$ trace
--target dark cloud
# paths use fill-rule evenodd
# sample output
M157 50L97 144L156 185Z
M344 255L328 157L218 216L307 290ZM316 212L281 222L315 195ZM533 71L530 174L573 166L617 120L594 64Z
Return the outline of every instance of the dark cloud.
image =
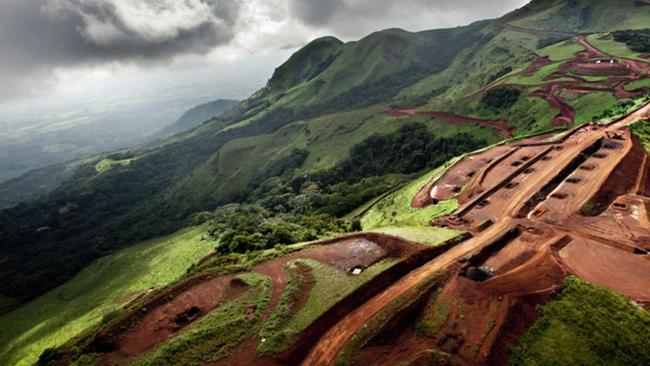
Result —
M319 26L328 24L334 16L347 9L346 3L342 0L326 0L328 1L309 0L305 1L301 0L289 0L289 6L292 14L306 23L312 25L319 25Z
M361 36L360 31L364 34L377 30L396 26L413 30L422 29L432 29L440 27L462 25L477 20L500 16L505 13L525 4L529 0L374 0L370 1L356 0L335 0L331 1L315 0L288 0L291 14L301 20L305 24L334 30L344 36Z
M0 80L4 86L0 90L0 100L28 91L51 73L54 68L115 62L152 62L165 61L173 56L181 54L205 54L216 46L229 42L235 35L234 27L239 13L239 2L235 0L5 0L0 3L0 46L3 54L0 60Z
M217 46L229 44L244 49L276 48L284 44L299 44L316 35L330 34L346 39L355 39L377 30L398 26L410 30L429 29L466 24L475 20L497 16L524 4L526 0L246 0L0 0L0 84L0 102L32 92L41 92L48 82L56 82L52 75L56 69L68 70L88 66L94 67L127 63L148 64L169 62L179 55L192 54L207 54Z

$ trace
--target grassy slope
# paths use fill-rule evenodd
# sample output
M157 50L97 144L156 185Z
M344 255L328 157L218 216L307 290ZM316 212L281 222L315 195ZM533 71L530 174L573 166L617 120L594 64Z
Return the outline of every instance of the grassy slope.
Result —
M632 125L631 129L636 136L640 139L646 149L650 152L650 121L640 121Z
M485 140L492 144L501 138L491 129L464 125L450 125L422 117L393 118L386 115L387 107L379 106L328 115L311 120L294 122L270 134L261 135L233 140L226 144L215 157L204 164L180 184L177 188L185 190L189 187L194 190L193 200L203 200L214 194L225 196L235 194L250 183L260 182L267 171L289 157L293 149L304 149L310 153L300 170L306 172L311 172L332 167L349 156L350 149L372 134L387 134L393 132L403 124L411 122L419 122L428 126L430 131L439 137L447 137L463 132Z
M593 120L605 110L619 103L617 98L610 93L594 92L593 93L585 94L573 100L569 100L569 104L576 110L576 124L582 124Z
M639 53L633 51L624 43L614 41L612 36L601 34L595 34L588 37L589 42L597 48L606 53L614 56L632 58L632 59L637 58L642 60L644 59L639 58Z
M576 53L584 50L584 47L580 45L576 42L572 40L568 41L562 42L543 48L538 52L540 56L547 56L553 61L558 61L570 59L574 57Z
M650 338L647 333L650 328L650 313L642 308L631 303L629 299L608 290L590 284L576 278L570 278L568 286L557 300L545 306L542 311L542 316L522 338L512 352L511 365L650 365Z
M214 243L202 240L205 227L198 227L183 230L170 236L142 243L98 260L65 284L53 290L13 312L2 316L0 320L2 327L0 334L0 365L31 365L44 349L61 344L71 337L100 320L102 316L126 303L143 291L155 286L165 285L180 277L190 265L213 249Z
M276 329L275 333L267 334L269 344L262 345L259 350L264 353L276 353L283 350L294 342L298 334L338 302L356 289L393 265L397 263L395 259L384 260L368 268L357 276L352 276L337 268L316 261L303 259L294 261L309 268L314 280L313 286L304 304L298 311L294 312L281 329Z
M519 136L551 129L550 122L558 112L541 99L530 97L524 94L512 108L501 111L488 111L480 105L480 94L467 99L482 86L488 86L489 77L505 67L510 67L514 70L509 74L499 79L499 82L533 84L538 84L558 67L558 63L547 66L531 77L522 77L515 74L526 69L537 54L537 42L539 37L502 28L495 25L486 28L485 32L495 32L497 35L481 47L464 51L447 70L424 79L399 93L401 97L412 97L423 94L427 91L446 85L451 85L445 93L429 101L423 110L445 110L459 114L488 119L504 119L510 121L512 126L518 127L514 135ZM562 46L554 45L541 50L559 59L567 58L583 48L571 43Z
M446 166L442 166L425 175L379 201L362 216L361 221L362 225L365 230L386 227L417 226L427 226L430 220L435 217L450 213L458 207L457 202L452 200L433 205L423 209L415 208L411 208L411 201L418 191L431 180L443 174L445 170Z
M650 15L650 8L637 8L633 1L621 0L608 1L598 0L578 0L579 7L566 7L567 1L557 0L537 0L533 2L533 7L546 10L536 12L529 16L513 21L512 24L522 27L567 31L586 32L602 32L623 29L637 29L647 27L647 20ZM580 17L583 8L590 8L591 12L586 21Z
M205 362L214 361L224 356L244 339L252 334L270 300L272 288L272 282L269 277L258 274L243 274L239 276L249 286L245 293L235 300L223 302L215 310L191 325L180 334L140 358L135 364L139 366L170 365L197 365ZM254 306L254 313L249 317L246 310Z

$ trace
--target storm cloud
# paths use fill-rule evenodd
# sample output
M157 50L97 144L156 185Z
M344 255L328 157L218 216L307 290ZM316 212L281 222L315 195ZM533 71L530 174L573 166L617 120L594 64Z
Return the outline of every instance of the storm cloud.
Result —
M189 53L206 54L215 47L230 42L235 35L235 26L239 13L239 2L231 0L70 0L16 0L0 3L0 45L3 55L0 61L0 76L3 86L0 90L0 98L6 97L26 91L48 75L54 68L122 62L164 62L176 55Z
M352 36L357 35L359 30L368 32L389 27L393 24L400 24L400 27L416 30L462 25L478 20L501 16L506 12L517 8L525 4L527 0L374 0L370 1L362 0L287 0L292 15L309 25L336 29L340 34Z
M524 4L525 0L239 0L1 0L0 5L0 86L0 102L20 96L47 91L48 84L61 83L55 76L56 72L87 69L118 69L125 65L143 66L172 64L179 56L194 55L201 57L229 57L305 43L317 36L332 35L348 40L359 38L373 31L391 27L401 27L411 31L466 24L476 20L500 15ZM214 50L224 50L220 55L215 56Z

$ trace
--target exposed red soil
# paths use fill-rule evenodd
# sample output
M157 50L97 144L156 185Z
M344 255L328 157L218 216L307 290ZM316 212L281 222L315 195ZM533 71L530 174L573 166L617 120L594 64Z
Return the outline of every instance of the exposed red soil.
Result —
M576 113L572 106L571 106L556 95L556 92L558 88L558 84L551 84L544 90L533 93L532 95L546 100L552 108L559 110L559 113L551 123L555 126L571 126L574 124L575 114Z
M510 152L513 148L505 146L500 146L475 155L471 155L464 158L448 170L441 178L436 181L432 181L423 186L412 201L412 207L420 208L428 206L438 201L450 199L456 196L461 192L461 188L474 177L481 168L495 160Z
M478 126L484 126L496 129L499 134L508 138L512 137L515 128L508 127L508 122L501 120L487 120L457 115L449 112L433 111L419 111L416 109L409 109L391 108L388 113L391 117L414 116L416 115L436 118L446 123L455 124L464 124Z
M595 209L591 210L590 215L595 216L601 213L611 205L617 197L622 196L635 191L639 177L644 171L645 158L647 154L641 143L636 136L630 136L632 143L625 146L615 141L608 142L610 149L626 149L625 154L621 159L616 168L588 201L597 206Z
M587 39L587 37L583 36L578 39L579 43L585 47L592 57L597 58L601 58L606 56L606 54L592 45Z
M205 314L213 310L221 301L229 288L233 287L229 294L232 299L241 293L232 282L233 276L223 276L205 280L187 288L182 284L167 292L165 296L160 296L149 302L141 308L136 309L128 318L137 318L138 312L146 308L146 315L137 321L136 325L132 327L120 337L118 341L109 346L113 349L102 357L100 364L110 364L143 353L158 344L174 336L185 327ZM168 301L161 300L171 295L172 299ZM107 337L100 335L99 339ZM195 282L191 280L187 282Z
M521 75L528 77L530 77L534 75L543 67L553 63L548 56L543 56L545 57L539 57L534 60L528 68L521 73Z
M362 238L357 239L350 239L324 246L317 246L307 249L303 254L308 257L315 260L332 265L345 271L350 271L354 268L366 268L371 266L388 255L387 251L375 242ZM394 249L399 252L399 247Z
M584 239L576 239L560 251L560 256L572 273L581 278L592 283L615 290L643 303L650 303L650 261L642 256L608 246L595 241Z
M458 229L474 231L474 237L448 250L377 295L343 318L325 334L304 361L303 365L329 365L350 337L380 310L437 271L451 270L460 263L465 265L444 288L441 299L446 299L450 312L446 325L437 333L435 347L461 358L470 365L504 364L507 357L505 339L513 339L527 328L534 317L534 305L548 301L561 288L567 275L571 273L583 276L581 271L591 271L589 264L574 264L573 259L580 261L579 252L591 249L579 247L587 234L599 239L587 239L617 253L615 263L634 268L615 281L606 281L607 273L616 270L616 265L604 266L591 277L596 282L613 288L639 301L646 301L647 281L650 262L640 247L637 254L627 247L620 248L599 231L573 219L577 216L592 220L579 214L581 206L600 189L617 168L630 169L633 177L641 176L645 163L641 162L634 168L621 165L634 144L628 131L620 130L649 111L650 104L609 126L587 126L577 129L556 143L549 143L541 153L531 156L510 174L503 174L513 167L500 167L509 160L505 159L489 172L499 178L486 185L485 191L459 208L450 224ZM639 206L629 197L637 212L619 212L612 215L609 210L599 216L600 226L617 233L625 243L650 228L638 229L648 224L647 218L640 218ZM495 266L496 275L482 282L477 278L480 266ZM594 263L608 259L600 250L596 249ZM632 233L627 240L619 225L626 225ZM513 308L528 314L524 319L516 317ZM638 190L640 179L633 179L632 190ZM417 342L399 341L405 345L412 344L417 355ZM637 281L638 285L615 286L622 281L627 283ZM618 142L618 147L609 147L612 142ZM513 219L523 211L522 219ZM513 319L522 322L510 324ZM486 220L492 225L482 225ZM644 207L649 205L641 200Z
M436 301L427 311L434 314L445 309L449 312L436 336L428 340L430 349L433 344L436 348L453 355L457 362L462 361L465 365L505 364L507 360L507 341L512 340L524 332L537 316L536 306L550 300L553 293L562 287L566 274L562 267L554 260L549 247L523 266L501 276L497 276L483 283L476 282L459 275L454 276L446 285ZM409 353L411 358L417 358L422 350L419 346L423 339L401 337L391 345L401 348L402 352L392 352L396 357L387 357L377 364L390 365L401 356Z
M142 307L146 309L146 314L142 317L138 315L140 308L136 309L131 317L136 325L130 326L122 335L110 335L101 347L111 349L102 358L101 364L109 364L128 360L145 352L175 336L190 324L216 308L223 301L230 301L241 295L245 290L241 282L231 276L201 277L191 279L160 295ZM260 324L264 322L279 302L283 290L287 283L286 264L294 259L311 259L348 271L354 268L366 268L387 257L408 257L428 247L381 234L367 233L359 233L340 238L328 240L309 246L302 250L261 264L253 268L252 272L263 274L271 278L273 282L273 291L269 305L263 314ZM256 357L257 340L253 337L245 341L228 357L216 364L248 364L275 365L277 361L269 359L262 360ZM116 341L107 340L118 336Z
M569 64L570 69L569 70L574 73L579 75L590 76L624 76L630 74L630 69L628 65L619 63L617 62L613 63L607 62L600 63L592 62L587 63L575 63Z

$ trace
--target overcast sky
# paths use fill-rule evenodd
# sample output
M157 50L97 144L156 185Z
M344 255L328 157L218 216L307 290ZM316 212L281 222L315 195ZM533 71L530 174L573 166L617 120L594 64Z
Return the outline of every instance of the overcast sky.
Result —
M191 83L202 78L196 70L209 70L214 73L227 69L231 77L246 77L256 65L267 74L294 49L319 36L333 35L345 40L357 39L373 31L397 26L412 31L468 24L476 20L499 16L524 4L523 0L212 0L0 0L0 104L18 103L19 99L68 95L82 96L90 89L100 89L119 80L126 88L131 80L139 81L152 75L162 75L170 83ZM233 67L241 63L241 68Z

